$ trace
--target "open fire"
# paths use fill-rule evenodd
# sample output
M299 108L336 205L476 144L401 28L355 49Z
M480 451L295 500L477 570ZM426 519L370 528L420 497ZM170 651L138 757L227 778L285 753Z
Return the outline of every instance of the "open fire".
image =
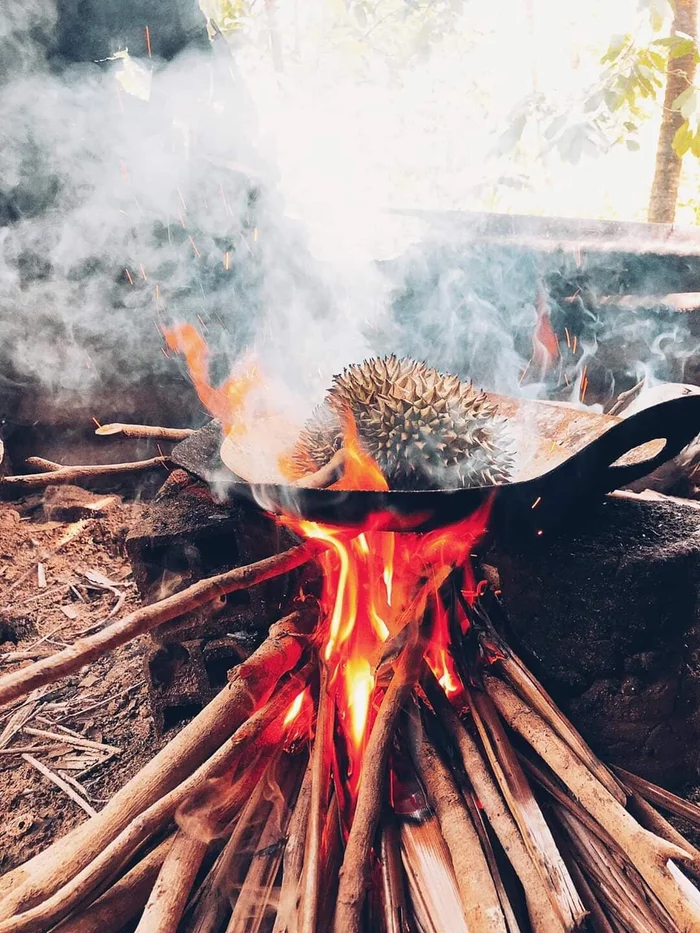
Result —
M326 547L318 559L323 571L319 618L312 637L318 657L316 720L307 773L308 801L300 789L296 808L309 807L303 860L283 879L274 929L308 933L327 928L333 914L336 933L375 929L388 931L462 929L477 933L521 930L517 903L523 895L532 930L581 929L586 916L620 918L620 908L598 868L625 837L633 882L625 894L644 923L688 931L700 922L700 897L669 859L688 857L645 834L627 811L627 788L601 764L493 628L484 606L492 596L473 574L474 549L486 531L493 499L489 497L466 519L423 534L382 530L382 515L348 529L285 516L281 519L301 537ZM330 489L388 491L387 479L365 448L349 405L339 409L344 458L342 475L329 485ZM245 376L228 380L224 391L234 402L227 414L212 410L234 437L246 434L245 397L253 382ZM201 400L211 398L202 343L168 335L169 346L183 350ZM522 887L519 894L505 879L494 848L494 835L509 858ZM307 695L307 687L290 704L282 725L292 727ZM550 792L557 804L544 811L533 787ZM438 823L441 831L429 843L416 834L418 826L433 831ZM505 724L525 740L525 748L513 743ZM442 905L429 896L437 888L447 892ZM258 930L268 901L255 907ZM401 799L412 799L414 810L402 813ZM278 459L282 472L292 459L285 453Z
M114 648L239 590L248 589L313 561L322 569L321 583L302 586L295 611L271 627L268 638L231 673L229 685L86 825L2 882L0 933L42 933L64 923L97 923L116 903L126 921L140 912L139 933L335 932L438 933L557 933L587 929L600 933L690 933L700 928L700 853L655 807L700 821L699 810L628 772L612 771L601 762L504 640L500 604L482 576L478 552L508 487L512 458L497 448L506 428L491 429L498 405L477 390L410 360L368 361L336 381L334 401L305 427L308 458L286 444L299 433L284 428L261 374L250 359L218 389L209 380L206 344L193 328L180 327L165 335L171 349L185 352L199 396L223 427L236 489L279 495L274 512L299 543L273 556L217 573L117 619L64 649L0 678L0 704L26 696ZM584 447L528 483L512 483L529 514L561 506L553 477L578 482L592 464L604 467L656 430L668 407L634 427L610 427ZM7 477L2 483L28 488L145 466L67 467L36 460L43 474ZM236 460L273 426L281 428L264 453L277 452L264 483L240 481L256 458ZM674 450L693 427L663 420L663 433ZM697 418L693 400L677 399L671 408ZM359 504L356 522L340 520L348 501ZM294 507L297 497L320 510L313 517ZM507 421L514 401L501 398L498 417ZM311 476L297 476L300 461L319 467ZM560 408L535 416L556 423ZM644 472L651 460L623 469ZM417 463L401 462L410 447ZM439 486L446 475L456 488Z

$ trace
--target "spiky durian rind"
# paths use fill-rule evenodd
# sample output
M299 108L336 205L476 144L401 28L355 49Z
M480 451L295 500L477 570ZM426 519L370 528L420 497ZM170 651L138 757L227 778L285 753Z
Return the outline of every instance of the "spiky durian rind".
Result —
M507 481L513 466L506 424L498 415L497 408L484 393L452 374L443 374L421 362L393 356L375 358L350 366L334 378L325 402L315 410L301 433L293 455L293 462L299 476L315 471L324 465L343 444L343 420L348 411L355 421L361 445L377 464L392 489L455 488L490 485Z

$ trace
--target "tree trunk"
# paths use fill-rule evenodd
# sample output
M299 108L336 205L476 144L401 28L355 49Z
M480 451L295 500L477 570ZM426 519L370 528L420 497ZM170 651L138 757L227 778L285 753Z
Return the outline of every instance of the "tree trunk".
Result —
M664 95L664 107L656 152L656 163L649 201L649 221L653 223L672 223L675 216L682 161L673 150L673 138L685 119L680 113L671 109L676 98L692 85L695 74L695 60L692 54L669 61L666 82L666 91ZM697 35L698 9L698 0L675 0L676 13L673 20L672 35L683 32L695 39Z
M648 218L649 222L670 223L674 221L682 161L675 152L672 145L675 134L684 121L681 114L671 109L675 99L693 83L695 72L695 58L692 54L669 61L662 118L657 147L655 170L649 203ZM675 13L672 34L684 33L696 39L697 26L698 0L675 0Z

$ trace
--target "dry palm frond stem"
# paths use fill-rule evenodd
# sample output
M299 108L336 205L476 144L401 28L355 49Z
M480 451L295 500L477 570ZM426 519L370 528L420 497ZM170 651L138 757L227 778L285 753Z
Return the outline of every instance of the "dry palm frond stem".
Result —
M425 733L418 717L414 713L411 725L411 745L419 776L427 791L432 808L436 812L442 833L448 846L454 867L468 929L473 933L506 933L506 925L496 888L477 833L464 800L449 769L443 762Z
M136 933L176 933L194 881L208 847L207 843L187 836L183 831L179 830L165 858L138 925Z
M189 778L138 816L77 875L44 902L11 919L0 922L0 933L42 933L68 913L142 846L150 838L165 827L183 803L190 802L196 806L213 779L223 778L237 762L244 749L254 747L258 763L263 756L263 750L278 747L284 731L280 718L307 681L311 666L307 663L299 673L287 677L267 703L250 717L224 745ZM228 794L217 791L217 809L210 814L212 821L227 821L240 807L255 786L264 768L253 762L243 772L240 780L232 784Z

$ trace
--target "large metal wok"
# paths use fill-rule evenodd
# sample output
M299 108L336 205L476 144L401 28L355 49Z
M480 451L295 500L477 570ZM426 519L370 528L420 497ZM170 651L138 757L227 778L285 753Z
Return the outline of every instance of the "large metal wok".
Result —
M676 455L700 432L700 396L694 395L662 402L623 420L555 404L493 396L501 414L508 419L513 435L517 463L512 481L501 485L461 489L375 492L301 488L277 482L246 482L233 470L238 468L235 454L225 454L226 465L221 459L223 437L219 426L213 422L174 448L171 456L176 463L211 484L222 498L246 497L267 511L331 525L364 526L396 531L423 531L464 520L490 497L494 498L490 530L541 535L563 518L598 496L636 481Z

